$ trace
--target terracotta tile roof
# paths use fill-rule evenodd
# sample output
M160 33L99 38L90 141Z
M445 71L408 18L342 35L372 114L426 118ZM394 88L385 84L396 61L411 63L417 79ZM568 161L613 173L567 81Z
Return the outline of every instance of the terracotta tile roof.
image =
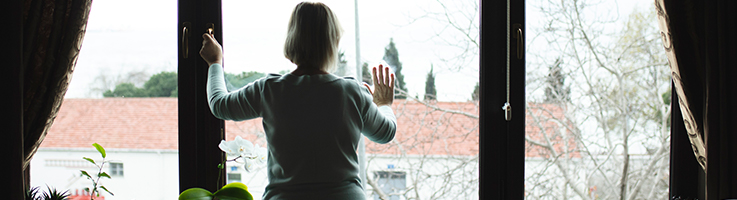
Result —
M96 142L106 148L143 149L178 149L177 131L178 131L177 98L104 98L102 99L65 99L55 120L43 141L41 147L86 148L92 148L91 144Z
M476 155L479 150L479 143L478 120L472 116L478 116L478 106L473 102L431 102L429 106L410 100L395 100L393 108L397 117L398 129L394 141L386 145L379 144L371 142L367 142L367 153L378 154L434 155ZM445 110L451 110L463 112L471 116L448 112Z
M567 155L573 157L581 157L580 153L577 149L577 143L571 129L575 129L575 127L571 122L566 120L565 112L564 108L553 104L535 103L528 103L526 113L526 137L538 144L534 144L526 141L525 150L526 157L550 157L552 154L549 149L554 149L557 155Z
M65 99L56 118L41 147L72 148L91 148L91 144L96 142L107 148L134 149L161 149L174 150L178 149L177 98L104 98L102 99ZM367 140L367 153L374 154L441 155L476 155L478 151L478 120L472 116L478 116L478 107L475 102L435 102L427 106L414 101L395 100L393 108L397 116L399 128L394 141L385 145L377 144ZM265 143L261 118L240 122L226 121L226 139L231 140L238 135L264 147ZM527 152L527 156L539 157L539 151ZM449 112L444 110L454 110L463 112L462 114Z

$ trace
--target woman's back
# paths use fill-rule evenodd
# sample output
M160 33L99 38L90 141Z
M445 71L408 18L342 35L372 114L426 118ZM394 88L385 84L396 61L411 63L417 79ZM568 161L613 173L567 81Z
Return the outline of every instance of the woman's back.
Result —
M365 199L358 175L357 145L362 133L371 140L380 143L386 143L392 140L396 131L396 119L391 108L394 92L394 75L380 65L377 77L377 68L373 68L375 93L350 78L341 78L328 73L335 64L342 29L336 17L328 7L321 3L302 2L296 6L290 19L284 50L284 56L297 66L296 71L286 75L270 75L232 93L226 91L222 68L222 48L210 34L203 34L203 46L199 53L209 66L207 93L211 111L217 118L229 120L244 120L262 117L268 148L268 172L269 184L265 190L264 199Z
M328 193L345 192L345 189L327 192L336 188L355 187L352 191L361 191L358 175L358 162L356 152L357 145L362 132L373 141L384 143L388 142L393 138L396 128L396 120L389 106L378 107L372 103L372 97L368 91L351 78L343 78L328 74L303 75L299 76L288 74L283 76L277 75L270 75L234 93L224 92L224 85L208 85L208 91L213 93L210 103L214 115L220 118L234 120L245 120L262 116L269 151L268 170L269 184L266 189L265 198L280 194L298 194L306 192L324 191ZM212 67L210 74L222 74L220 67ZM213 83L219 83L219 77L210 77Z

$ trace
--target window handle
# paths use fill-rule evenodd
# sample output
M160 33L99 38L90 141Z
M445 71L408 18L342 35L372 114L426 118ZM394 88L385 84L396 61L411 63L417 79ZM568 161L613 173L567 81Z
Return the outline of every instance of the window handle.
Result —
M513 36L516 40L516 49L517 59L521 60L522 59L524 55L524 50L523 52L524 46L524 39L523 32L521 28L521 24L515 23L513 26L513 31L515 31L515 33L513 33Z
M181 50L183 58L188 58L188 53L189 55L188 48L189 42L188 42L190 34L189 33L189 28L191 25L191 23L189 22L184 22L183 24L182 33Z
M207 23L206 25L207 29L207 33L211 35L215 34L214 33L215 28L213 23Z
M511 121L512 113L512 108L510 103L509 102L505 102L503 106L502 105L502 110L506 111L505 112L505 120L507 121Z

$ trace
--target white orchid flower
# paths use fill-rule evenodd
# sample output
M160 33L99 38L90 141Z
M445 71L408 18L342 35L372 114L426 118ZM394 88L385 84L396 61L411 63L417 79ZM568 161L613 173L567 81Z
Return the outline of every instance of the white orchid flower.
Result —
M255 154L256 158L255 159L256 163L261 164L262 164L266 163L268 156L268 152L266 148L260 147L257 144L255 150Z
M239 136L236 136L235 140L231 141L228 141L222 140L220 144L219 143L219 148L229 156L234 157L240 156L243 157L247 157L253 154L254 146L250 141L246 140Z
M236 136L235 140L229 141L222 140L220 144L219 143L219 148L224 152L230 157L236 157L232 160L230 160L240 164L243 164L243 168L248 172L254 167L254 164L259 165L264 164L267 159L267 149L254 144L250 141L246 140L239 136Z

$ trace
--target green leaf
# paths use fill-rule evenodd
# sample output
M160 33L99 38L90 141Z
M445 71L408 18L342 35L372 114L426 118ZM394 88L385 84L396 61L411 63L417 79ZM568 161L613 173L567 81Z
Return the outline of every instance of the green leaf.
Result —
M91 179L92 177L84 170L80 170L82 174L80 175L83 175Z
M224 187L213 194L216 197L221 200L253 200L253 196L245 189L242 187L234 186L232 187Z
M95 161L93 159L85 157L82 158L90 162L91 162L91 163L96 165Z
M98 174L98 177L105 177L111 179L111 175L110 177L106 172L102 172Z
M100 186L100 188L101 188L111 195L112 196L114 196L114 194L108 190L105 186Z
M106 153L104 148L100 145L98 143L94 143L93 145L97 150L97 151L101 153L103 159L104 158L106 157Z
M213 198L213 194L206 190L201 188L191 188L182 192L179 197L178 200L210 200Z
M242 188L242 189L247 191L248 189L246 185L242 183L238 182L235 182L228 184L222 187L221 189L226 188L236 187L237 188Z

